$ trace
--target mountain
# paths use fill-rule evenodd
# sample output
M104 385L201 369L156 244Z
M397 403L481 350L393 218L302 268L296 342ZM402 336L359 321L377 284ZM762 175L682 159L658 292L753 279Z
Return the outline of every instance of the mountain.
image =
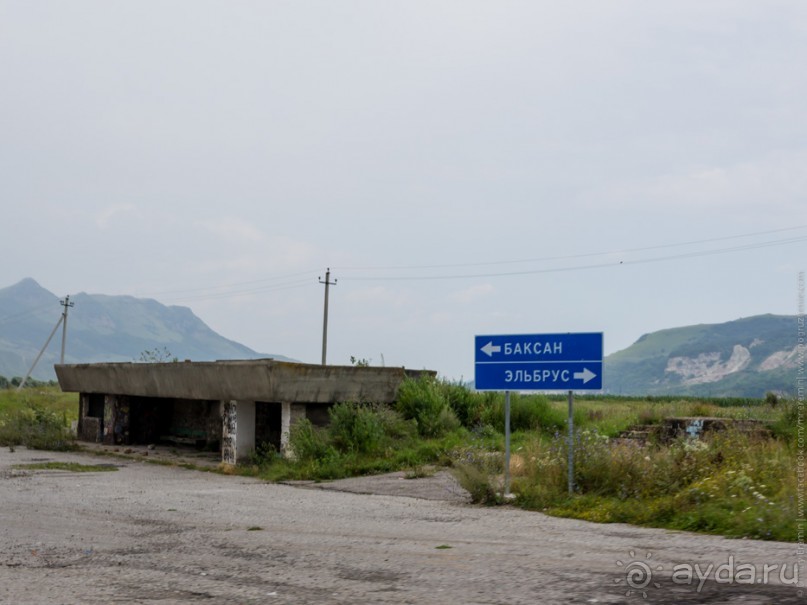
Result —
M187 307L166 306L152 299L79 293L69 299L76 305L68 311L68 330L65 363L137 361L144 351L168 351L180 360L206 361L220 359L250 359L270 357L287 361L285 356L262 354L236 342L223 337L212 330ZM25 375L56 324L63 309L57 296L42 287L34 279L27 278L12 286L0 289L0 375L8 377ZM48 380L56 377L52 366L60 360L61 326L33 372L33 378Z
M798 317L766 314L718 324L707 324L667 329L643 335L630 347L605 357L604 379L608 392L615 394L762 397L769 391L794 395L798 365Z

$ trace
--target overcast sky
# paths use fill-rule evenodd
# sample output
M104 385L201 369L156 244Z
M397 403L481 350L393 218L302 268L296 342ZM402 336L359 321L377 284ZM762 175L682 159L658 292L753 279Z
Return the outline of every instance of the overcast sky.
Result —
M399 1L0 0L0 198L2 205L0 287L30 276L59 296L80 292L133 295L189 307L216 331L260 351L320 363L325 269L332 268L328 362L347 365L351 356L391 365L433 369L450 378L472 378L474 334L603 331L607 354L626 347L646 332L682 325L723 322L760 313L796 314L798 272L807 266L807 2L796 0Z

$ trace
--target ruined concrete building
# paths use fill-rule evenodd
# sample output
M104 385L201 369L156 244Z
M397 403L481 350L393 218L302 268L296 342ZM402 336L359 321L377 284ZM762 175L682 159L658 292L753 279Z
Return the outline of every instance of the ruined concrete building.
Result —
M287 450L289 429L298 419L307 418L315 425L328 424L328 407L340 401L393 403L403 378L435 373L394 368L307 365L265 359L239 361L152 363L109 363L57 365L55 369L62 391L80 393L78 435L81 440L111 444L147 444L168 441L221 451L222 462L234 464L253 452L257 444L270 443L282 452Z

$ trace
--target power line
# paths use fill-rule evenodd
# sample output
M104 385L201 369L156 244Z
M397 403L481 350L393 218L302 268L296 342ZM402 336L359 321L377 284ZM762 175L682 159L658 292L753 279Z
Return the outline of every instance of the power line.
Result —
M67 321L68 309L75 304L69 301L69 295L59 301L59 304L64 307L59 319L50 334L44 345L43 345L26 375L20 383L17 389L18 393L23 388L51 341L61 323L63 328L60 364L64 365L64 360L66 337Z
M262 278L261 279L210 286L182 289L177 289L157 291L149 293L141 293L137 295L140 297L149 297L167 294L177 294L223 290L230 288L237 288L254 284L275 281L288 278L305 275L310 276L316 273L316 270L308 270ZM217 294L216 292L210 292L211 296ZM265 287L271 287L270 284Z
M193 296L182 297L165 299L165 302L184 302L208 300L228 298L248 294L265 293L311 286L310 278L298 280L263 287L239 290L226 291L218 293L204 294Z
M342 271L385 271L454 268L492 266L566 260L623 254L687 246L746 238L798 230L807 229L807 225L799 225L799 226L712 238L648 246L578 254L541 257L522 259L486 261L481 262L420 265L338 267Z
M611 268L623 265L635 265L725 254L760 248L788 245L807 241L807 235L712 249L702 250L652 257L557 267L547 267L518 270L465 273L372 276L374 275L342 276L343 281L418 281L458 279L490 278ZM468 263L451 263L423 265L340 267L340 271L348 272L365 271L429 271L437 269L454 269L511 265L614 256L728 241L807 229L807 224L791 227L711 238L588 253L509 260L498 260ZM311 285L310 276L317 274L313 269L264 277L259 279L200 287L167 290L133 294L140 298L154 297L163 294L176 294L181 295L162 300L166 303L190 302L223 299L252 294L261 294L307 287ZM0 325L21 319L48 307L43 306L0 317ZM298 276L307 276L299 279L290 279ZM263 284L256 287L248 287L256 284Z
M623 265L642 264L715 255L759 248L778 246L803 242L807 242L807 236L801 237L770 241L731 247L685 253L642 259L572 266L483 273L400 276L363 276L342 278L351 281L414 281L504 277L548 273L560 273L584 270L619 267Z

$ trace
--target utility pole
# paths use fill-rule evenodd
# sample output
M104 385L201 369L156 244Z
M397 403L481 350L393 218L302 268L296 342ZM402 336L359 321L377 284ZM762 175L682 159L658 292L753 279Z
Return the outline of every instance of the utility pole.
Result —
M68 308L74 306L74 303L69 302L69 295L59 302L64 308L64 310L49 336L44 345L40 350L36 358L25 376L16 390L21 391L52 339L61 324L63 325L62 343L60 364L64 364L65 341L66 337L66 329Z
M337 281L336 278L332 283L330 280L330 269L327 267L325 280L319 279L319 283L324 284L325 285L324 304L323 336L322 343L322 366L326 365L327 338L328 318L329 287L331 285L336 285Z
M62 337L60 363L62 366L64 363L67 330L68 309L74 306L74 303L69 300L70 298L68 294L64 299L60 301L60 305L64 307L64 310L62 316L63 317L62 328L63 328Z

